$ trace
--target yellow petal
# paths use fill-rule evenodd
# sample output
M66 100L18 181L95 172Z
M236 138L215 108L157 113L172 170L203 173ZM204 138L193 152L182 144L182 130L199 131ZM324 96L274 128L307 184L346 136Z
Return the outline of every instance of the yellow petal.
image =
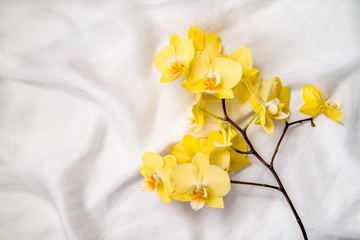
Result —
M320 113L322 106L322 104L317 100L308 100L305 104L300 107L299 112L306 115L313 116L314 116Z
M216 145L223 145L224 143L224 139L222 134L216 131L211 131L208 138L210 142L214 143Z
M170 45L174 47L175 49L178 48L179 44L181 40L181 37L176 34L173 33L170 37L169 44Z
M220 84L223 88L228 89L230 89L234 87L240 80L242 76L242 70L241 65L233 60L227 58L221 57L215 59L213 64L214 72L219 74L220 76Z
M176 158L172 155L167 155L163 157L164 163L164 165L162 169L162 172L165 173L168 169L173 168L176 166Z
M158 185L157 183L157 190L158 194L162 200L164 202L168 204L170 203L171 199L167 194L165 190L165 188L162 182L161 181Z
M151 170L143 166L140 166L139 169L141 173L146 179L151 180L152 180L150 177L151 174L152 176L153 172Z
M163 74L160 80L161 83L167 82L171 82L175 80L181 76L181 72L179 72L179 73L173 76L169 73L170 74Z
M230 149L229 151L230 151L231 160L230 161L229 172L234 171L236 171L250 164L251 162L247 159L245 154L241 154L234 151L235 150Z
M260 104L253 95L252 97L251 95L250 99L250 103L255 113L256 112L260 109L258 108L261 108L264 106L260 105Z
M188 192L181 194L180 194L176 192L175 191L172 195L172 198L179 201L185 202L189 202L194 196L190 195Z
M180 56L183 61L188 65L189 65L194 56L195 51L194 48L193 44L192 39L182 39L178 44L177 48L175 48L175 50L176 56Z
M243 46L238 48L233 52L231 54L231 58L235 60L237 62L241 64L243 70L246 69L251 69L253 64L252 55L250 49L246 47Z
M290 88L286 86L285 85L282 89L282 90L279 96L279 99L281 103L285 104L285 108L283 110L284 112L288 112L289 110L290 91Z
M205 200L203 198L199 197L195 197L191 199L190 204L193 210L197 211L203 208L205 204Z
M193 93L197 93L198 94L203 92L205 88L203 81L198 81L198 83L193 85L189 84L187 80L186 80L182 82L182 86L189 91Z
M206 33L204 34L205 42L205 47L209 46L213 48L220 53L222 50L222 45L220 39L218 35L214 33Z
M194 85L198 83L203 80L205 74L209 71L210 65L210 59L207 55L201 54L196 56L195 56L192 62L191 61L190 69L187 75L186 80L190 85Z
M319 101L317 102L322 103L321 96L321 92L320 94L319 90L314 87L310 85L308 85L304 87L302 91L302 96L305 103L309 101Z
M198 139L193 136L188 134L189 135L185 135L182 140L182 144L185 150L189 156L194 156L198 153L200 152L200 144L199 139Z
M203 172L204 168L208 167L210 165L208 157L201 153L197 153L193 158L192 162L198 169L198 178L197 176L198 181L202 181L203 177Z
M200 152L207 156L209 155L211 151L215 146L212 141L211 141L207 139L200 139Z
M196 184L198 175L198 170L196 166L191 163L185 163L175 166L173 169L171 177L171 185L175 192L182 194L183 193L187 192Z
M224 98L225 99L229 99L234 98L234 94L232 90L230 89L216 89L216 93L215 91L214 96L215 96L222 99Z
M196 50L197 51L202 51L204 48L204 42L205 44L204 36L202 32L199 28L195 26L191 26L188 32L188 37L189 39L193 39L193 43Z
M167 61L170 59L175 57L175 48L172 46L168 46L164 48L157 53L154 59L154 64L159 71L167 76L171 74L171 73L168 67L167 66Z
M210 189L217 197L222 197L226 195L230 190L230 179L228 173L218 166L212 165L209 166L204 168L203 173L203 183L205 187Z
M164 187L165 193L169 198L173 192L173 189L171 185L171 179L172 169L169 168L165 173L163 178L163 182L162 180Z
M262 126L265 131L266 132L270 134L273 134L274 132L274 128L275 128L273 123L271 117L270 117L266 114L263 112L264 113L260 113L261 121Z
M209 156L209 160L211 165L216 165L223 169L227 169L229 167L230 161L230 153L226 147L217 147L213 149Z
M209 206L215 208L224 208L224 204L223 199L222 197L218 197L209 189L207 189L208 196L205 199L205 203Z
M278 98L281 92L282 88L282 84L279 78L277 77L273 78L266 78L261 80L260 83L258 91L258 93L261 99L265 102L271 101L272 99L277 98Z
M219 57L220 54L215 49L211 47L206 47L202 52L201 54L203 54L209 57L211 62L214 61L215 58Z
M327 105L324 109L324 114L333 120L340 124L342 124L342 123L338 121L341 120L343 116L343 114L339 111L341 110L328 106Z
M156 170L161 170L164 164L164 162L162 158L159 154L151 152L145 152L142 156L143 166L148 169L152 171L152 172L156 172Z
M192 158L192 156L189 156L185 150L182 143L176 143L170 150L171 154L175 156L176 159L179 164L191 162Z

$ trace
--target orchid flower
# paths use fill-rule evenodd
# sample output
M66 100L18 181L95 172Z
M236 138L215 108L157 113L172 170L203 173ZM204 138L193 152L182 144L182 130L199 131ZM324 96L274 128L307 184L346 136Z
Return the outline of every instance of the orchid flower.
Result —
M250 99L251 105L255 112L258 116L257 120L254 124L261 124L263 128L267 133L272 134L274 133L274 125L271 118L273 118L279 121L284 121L289 117L290 113L289 109L290 87L283 87L280 78L276 77L272 78L261 79L258 90L254 93Z
M163 74L159 82L170 82L175 80L181 76L182 73L185 77L187 75L189 66L192 59L193 59L195 50L194 49L193 43L191 39L181 39L177 34L172 34L170 38L169 45L161 50L157 53L154 59L154 64L159 71Z
M178 165L174 168L171 177L171 183L174 190L172 197L173 199L185 202L191 201L189 202L193 210L200 210L206 204L211 207L216 208L224 208L223 198L230 190L230 179L228 173L216 165L210 165L208 157L201 153L195 155L191 163L186 163Z
M151 152L145 152L142 156L143 165L139 168L141 173L146 179L146 180L141 187L141 190L146 191L154 191L155 188L157 188L157 191L160 197L165 203L169 203L171 199L170 196L172 192L170 181L170 176L172 168L176 166L176 160L174 156L168 155L162 158L161 156L155 153Z
M333 101L330 99L322 100L321 95L321 94L318 89L310 85L308 85L303 88L302 95L304 101L304 105L300 107L299 111L304 114L311 116L314 118L318 116L319 114L324 113L325 115L338 123L342 124L342 123L338 121L341 120L343 116L339 109L341 105L341 102L336 101L338 102Z
M204 34L199 28L195 26L191 26L188 32L188 38L193 40L193 43L195 48L195 52L196 54L200 54L206 47L211 47L219 53L220 53L222 49L222 45L220 39L218 35L214 33L206 33Z

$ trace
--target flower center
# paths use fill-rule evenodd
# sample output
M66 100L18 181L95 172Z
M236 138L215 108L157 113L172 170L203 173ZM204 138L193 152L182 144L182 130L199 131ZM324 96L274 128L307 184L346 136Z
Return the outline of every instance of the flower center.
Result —
M274 98L274 99L270 101L265 103L266 108L268 112L272 115L274 115L278 114L279 110L278 105L280 104L280 100L278 98Z
M201 185L202 184L198 184L192 188L189 193L194 196L200 198L205 198L207 197L207 193L206 188Z
M179 74L183 72L185 68L185 64L183 60L182 59L178 57L174 57L174 58L169 59L166 64L168 68L171 72L170 78L171 77L172 77Z
M204 75L203 81L205 88L205 92L210 93L214 93L216 92L214 88L215 87L220 84L220 77L218 73L210 72L209 72Z
M157 185L161 180L162 182L163 177L162 173L158 170L157 169L155 173L149 173L149 177L154 184Z
M335 102L330 99L328 99L324 102L327 104L331 107L337 109L339 109L341 105L341 102Z

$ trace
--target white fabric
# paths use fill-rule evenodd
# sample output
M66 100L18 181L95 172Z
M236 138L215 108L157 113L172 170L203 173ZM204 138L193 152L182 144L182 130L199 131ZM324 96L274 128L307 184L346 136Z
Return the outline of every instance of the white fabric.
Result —
M141 156L146 150L168 155L171 146L193 130L181 128L186 109L196 101L192 94L181 87L181 80L165 84L159 84L160 74L152 63L155 54L168 44L169 35L174 32L186 38L189 26L196 25L206 32L214 32L220 35L226 54L243 45L252 49L255 66L261 69L261 77L280 76L284 85L291 87L291 121L307 117L297 112L302 103L301 88L310 83L322 92L323 96L342 101L343 127L322 115L317 118L315 129L307 123L289 129L274 165L302 219L310 239L360 239L360 136L359 132L360 96L360 6L359 1L337 1L333 0L313 1L188 1L144 0L124 1L96 0L90 1L80 0L26 1L0 1L0 239L72 240L159 239L191 240L226 239L303 239L299 228L283 196L275 190L239 185L234 185L226 197L224 209L205 208L198 212L193 211L187 203L173 201L168 205L164 204L155 192L142 192L139 188L144 180L137 168L142 165ZM270 136L258 126L250 126L249 135L258 150L268 161L280 135L282 124L277 122L275 134ZM254 157L249 157L253 164L234 174L233 179L275 184L273 177ZM230 115L243 126L250 115L249 104L239 107L235 100L228 105ZM199 136L205 137L211 128L218 129L214 120L210 119Z

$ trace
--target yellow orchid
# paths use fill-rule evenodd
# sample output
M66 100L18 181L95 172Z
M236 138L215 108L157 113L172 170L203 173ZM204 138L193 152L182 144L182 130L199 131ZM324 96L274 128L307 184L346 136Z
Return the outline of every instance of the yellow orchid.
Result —
M236 171L240 169L245 166L250 164L250 161L247 159L245 154L240 154L233 149L236 149L244 152L247 151L247 146L244 139L239 135L229 126L228 131L225 131L219 119L218 123L220 127L220 133L216 131L209 132L209 141L213 142L216 146L211 152L209 156L210 163L218 166L227 171Z
M249 100L251 93L250 91L254 92L256 90L255 86L259 80L259 73L260 69L252 69L253 65L253 61L251 52L249 48L243 46L238 48L233 52L231 54L231 58L242 65L242 77L239 83L235 86L233 90L235 95L240 103L242 104Z
M154 59L154 64L159 71L163 74L159 82L170 82L176 80L182 73L185 77L188 72L189 65L194 56L194 52L195 52L193 44L192 39L181 39L177 34L172 34L169 43L170 45L164 48L157 53Z
M304 114L311 116L314 118L320 114L323 113L328 117L332 119L338 123L342 124L342 123L338 121L341 120L343 116L339 109L341 105L341 102L337 102L333 101L330 99L322 100L321 95L321 94L318 89L310 85L308 85L303 88L302 95L303 99L305 103L304 105L300 107L299 111Z
M283 87L280 78L276 77L272 78L261 79L258 90L253 94L250 100L252 107L258 116L257 120L254 124L261 124L264 130L269 134L273 134L274 130L274 125L271 118L277 119L275 120L283 121L289 117L290 113L289 109L290 89L289 87Z
M222 49L222 45L220 39L218 35L214 33L206 33L204 34L199 28L195 26L191 26L188 32L188 38L193 40L193 42L195 49L197 55L207 47L210 47L217 51L219 53L220 53Z
M210 165L208 157L201 153L195 155L191 163L186 163L178 165L174 168L171 177L171 184L174 190L172 197L173 199L185 202L191 201L189 202L193 210L199 210L206 204L211 207L216 208L224 208L223 198L230 190L230 179L228 173L216 165Z
M199 139L193 136L188 134L183 137L182 142L176 144L172 147L170 151L172 155L174 155L176 159L178 164L187 163L191 162L193 158L196 154L201 153L205 155L209 155L211 151L215 146L214 144L207 139Z
M141 190L146 191L154 191L155 188L157 188L157 191L160 197L165 203L169 203L171 199L170 197L172 190L170 183L170 176L172 169L176 164L176 160L174 156L168 155L162 158L160 155L152 152L145 152L142 156L143 165L139 169L143 176L147 179L141 187Z
M192 110L187 112L186 114L186 118L190 121L188 125L184 127L189 127L195 124L196 124L196 126L194 132L195 135L199 133L203 126L204 122L204 112L202 111L203 107L203 105L202 94L197 94L197 102L194 106L193 104Z
M187 89L191 92L196 93L209 93L219 98L233 98L234 96L232 89L240 80L242 75L242 69L240 64L233 60L225 57L216 57L219 55L212 48L206 48L203 53L195 56L191 63L190 69L185 81L183 82L182 86Z

